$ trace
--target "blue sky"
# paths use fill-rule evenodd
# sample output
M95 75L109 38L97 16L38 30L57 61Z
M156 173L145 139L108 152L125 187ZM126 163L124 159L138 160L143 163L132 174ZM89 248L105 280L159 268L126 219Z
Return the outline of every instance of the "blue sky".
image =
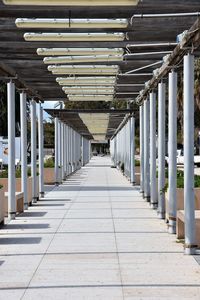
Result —
M57 101L45 101L42 105L42 106L44 109L47 108L51 109L54 108L55 103L57 103ZM44 111L44 115L43 115L45 120L48 121L49 121L49 115L45 112Z

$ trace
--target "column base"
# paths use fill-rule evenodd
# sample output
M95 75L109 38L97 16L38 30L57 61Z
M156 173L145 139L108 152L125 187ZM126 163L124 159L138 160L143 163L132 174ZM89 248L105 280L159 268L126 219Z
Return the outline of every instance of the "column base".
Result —
M10 221L15 219L16 217L16 212L9 212L8 215L8 220Z
M161 212L158 212L157 214L159 219L165 219L165 213Z
M45 194L44 192L40 192L40 197L43 198Z
M155 210L158 208L158 203L150 203L150 207Z
M185 244L184 247L184 253L187 255L192 255L196 254L196 251L197 245L193 245Z
M29 207L28 203L24 203L24 210L28 210L28 205Z
M32 202L33 203L37 203L38 197L33 197Z
M169 216L168 231L170 234L176 234L176 218L172 217Z
M145 196L144 194L144 199L148 202L150 202L150 196Z

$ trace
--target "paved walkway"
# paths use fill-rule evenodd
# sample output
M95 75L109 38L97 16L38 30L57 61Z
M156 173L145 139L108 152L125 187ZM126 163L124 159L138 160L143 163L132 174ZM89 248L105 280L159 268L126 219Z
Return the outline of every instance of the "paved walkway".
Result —
M177 243L174 236L168 234L164 222L157 219L156 212L150 209L148 204L143 201L136 187L132 187L127 181L116 169L110 168L110 162L109 158L94 157L89 165L80 170L63 185L48 192L45 198L39 202L0 231L0 299L12 300L23 299L35 300L46 299L87 300L158 299L179 299L200 299L200 266L196 261L194 257L184 256L182 245Z

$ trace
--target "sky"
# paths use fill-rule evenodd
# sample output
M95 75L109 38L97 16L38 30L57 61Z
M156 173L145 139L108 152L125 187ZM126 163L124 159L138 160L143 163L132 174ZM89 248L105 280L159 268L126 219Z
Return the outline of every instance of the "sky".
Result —
M55 103L57 103L57 101L44 101L44 103L42 105L43 109L47 108L51 109L54 108ZM44 118L47 122L50 121L49 116L45 111L44 113Z

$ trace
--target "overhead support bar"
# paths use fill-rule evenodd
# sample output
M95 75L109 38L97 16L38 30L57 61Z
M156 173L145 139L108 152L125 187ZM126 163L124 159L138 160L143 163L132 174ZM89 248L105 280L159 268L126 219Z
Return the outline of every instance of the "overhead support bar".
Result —
M150 47L148 48L155 47L165 47L163 48L169 47L173 47L178 45L178 43L170 42L172 43L150 43L134 44L129 44L125 47L130 48L146 48Z
M164 61L163 60L147 65L144 66L127 72L124 74L131 74L137 72L141 70L147 69L148 68L162 63Z
M181 17L179 18L184 17L192 17L199 16L200 14L200 12L193 12L189 13L167 13L161 14L163 13L157 14L158 13L152 14L134 14L131 19L132 22L134 18L162 18L177 17L175 18Z

